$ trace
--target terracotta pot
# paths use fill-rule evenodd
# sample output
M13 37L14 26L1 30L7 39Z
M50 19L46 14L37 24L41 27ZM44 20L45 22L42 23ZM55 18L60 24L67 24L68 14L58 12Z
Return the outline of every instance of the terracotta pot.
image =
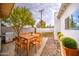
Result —
M10 14L14 5L14 3L0 3L0 18L4 18L9 17Z
M65 56L79 56L79 49L72 49L64 47L63 48L63 52Z

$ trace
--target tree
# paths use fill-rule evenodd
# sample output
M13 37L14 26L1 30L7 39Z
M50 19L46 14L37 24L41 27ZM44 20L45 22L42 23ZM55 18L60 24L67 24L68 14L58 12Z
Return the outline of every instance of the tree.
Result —
M28 8L27 10L25 7L20 7L22 8L18 7L16 8L12 11L12 12L10 16L10 21L12 25L12 27L15 31L18 37L19 35L19 34L24 26L27 25L32 25L32 27L35 23L35 21L34 21L31 13Z
M41 19L37 25L38 28L45 28L46 26L46 25L45 21L42 20Z
M1 26L6 27L7 27L8 24L10 27L9 23L10 25L10 20L6 18L4 18L1 22ZM6 26L6 24L7 24L7 25Z

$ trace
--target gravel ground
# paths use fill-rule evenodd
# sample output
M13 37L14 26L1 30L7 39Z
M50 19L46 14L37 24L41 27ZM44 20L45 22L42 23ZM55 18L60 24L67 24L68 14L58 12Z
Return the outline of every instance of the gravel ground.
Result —
M42 52L41 56L61 56L60 50L60 46L58 42L59 41L55 41L51 38L49 38Z

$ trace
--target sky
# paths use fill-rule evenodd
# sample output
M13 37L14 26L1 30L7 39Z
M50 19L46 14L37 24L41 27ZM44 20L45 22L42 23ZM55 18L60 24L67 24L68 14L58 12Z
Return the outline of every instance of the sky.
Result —
M17 2L16 7L25 7L29 9L32 13L33 17L36 22L35 24L37 24L40 20L41 15L39 11L40 10L44 9L42 10L44 10L42 16L42 21L43 19L46 23L46 25L51 25L49 24L54 25L54 12L58 12L59 9L61 4L57 3L18 3Z
M77 10L72 13L74 22L79 23L79 9Z
M79 9L75 10L72 14L73 18L73 20L76 24L76 26L79 26Z

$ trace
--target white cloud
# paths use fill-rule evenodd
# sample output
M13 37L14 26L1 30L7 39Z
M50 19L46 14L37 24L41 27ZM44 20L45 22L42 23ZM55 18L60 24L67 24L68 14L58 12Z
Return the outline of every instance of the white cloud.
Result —
M30 9L31 13L32 11L33 16L36 21L36 24L40 19L40 15L39 10L44 9L43 14L43 19L47 22L45 23L54 25L54 12L57 12L59 9L61 4L57 3L18 3L20 4L16 4L16 6L23 7L25 6L26 8Z

